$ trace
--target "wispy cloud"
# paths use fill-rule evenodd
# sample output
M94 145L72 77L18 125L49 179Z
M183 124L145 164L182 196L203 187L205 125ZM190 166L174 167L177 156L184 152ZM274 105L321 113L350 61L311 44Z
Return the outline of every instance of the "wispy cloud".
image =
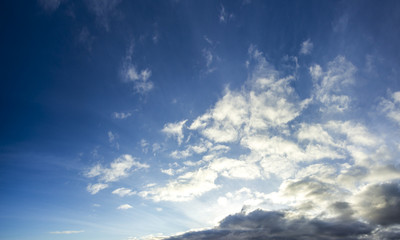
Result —
M400 91L392 93L391 92L389 99L387 99L383 98L380 103L380 111L381 111L386 114L387 117L396 122L399 124L400 124Z
M184 130L185 122L186 124L187 120L182 120L182 121L174 123L169 123L165 124L163 129L162 130L163 133L167 134L167 136L172 137L177 139L179 145L181 144L184 137L183 130Z
M136 192L131 190L132 189L122 188L117 188L119 189L115 189L112 193L113 194L119 195L120 197L129 196L136 194Z
M129 47L125 58L123 64L121 71L123 81L128 83L131 82L133 83L133 87L136 93L144 94L148 92L153 89L154 85L154 83L148 79L151 77L152 73L150 69L146 68L142 70L137 70L137 68L133 62L133 51L134 47L133 42Z
M336 112L342 112L347 110L350 106L352 99L346 92L347 87L353 85L355 81L354 79L354 75L357 69L356 67L343 56L337 56L333 61L329 62L327 66L327 70L325 71L317 64L310 67L310 73L314 81L315 86L314 90L315 98L326 106L321 108L321 111Z
M129 175L132 168L136 170L144 168L149 168L149 165L136 161L135 158L128 154L120 156L110 163L110 167L108 168L103 167L99 164L92 167L85 175L90 178L97 177L102 181L107 182L113 182L117 181L121 178Z
M108 187L108 184L100 183L96 183L98 184L89 184L87 187L87 191L93 195L98 193L100 191Z
M81 230L78 231L74 230L76 231L72 230L68 230L64 231L59 231L49 232L52 234L73 234L82 233L85 231Z
M306 55L310 54L313 49L313 44L310 39L308 39L301 44L300 54Z
M234 14L232 13L228 13L223 5L221 3L221 6L219 14L219 22L222 23L226 23L234 17Z
M111 30L110 29L110 19L114 16L118 15L117 7L121 1L122 0L85 0L86 3L89 10L94 14L99 25L100 25L107 31Z
M128 118L132 116L132 113L128 112L114 112L112 115L113 118L116 119L124 119Z
M38 0L39 3L43 9L49 12L53 12L53 11L57 10L63 0Z

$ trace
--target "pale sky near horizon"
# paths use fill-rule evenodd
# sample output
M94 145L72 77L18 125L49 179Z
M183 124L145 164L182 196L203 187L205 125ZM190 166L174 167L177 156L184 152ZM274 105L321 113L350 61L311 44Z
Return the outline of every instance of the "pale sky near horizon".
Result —
M1 3L0 129L0 240L73 240L194 239L400 239L400 45L400 1L382 1L186 1L182 0L148 1L108 0L39 0L35 1L5 1Z

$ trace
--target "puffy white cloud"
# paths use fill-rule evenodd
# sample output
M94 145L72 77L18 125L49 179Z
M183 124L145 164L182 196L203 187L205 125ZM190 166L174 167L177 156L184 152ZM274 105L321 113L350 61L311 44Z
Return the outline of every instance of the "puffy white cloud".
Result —
M135 161L135 158L130 155L126 154L117 158L111 163L109 168L105 168L98 164L91 168L86 174L86 176L91 178L94 177L99 177L99 180L106 182L113 182L117 181L121 178L129 175L129 171L135 166L135 170L145 168L149 168L149 165Z
M301 44L300 54L306 55L310 54L313 48L313 44L310 39L308 39Z
M117 209L122 210L126 210L134 207L130 206L132 205L126 204L124 204L119 206L118 205Z
M125 188L117 188L119 189L115 189L112 193L113 194L119 195L120 197L129 196L136 194L136 191L132 191L131 189Z
M167 136L173 137L177 139L179 146L182 142L183 138L184 138L183 129L187 120L185 120L178 122L165 124L163 129L162 130L163 133L167 134Z
M98 193L100 191L108 187L108 184L100 183L96 183L98 184L89 184L87 187L87 191L93 195Z

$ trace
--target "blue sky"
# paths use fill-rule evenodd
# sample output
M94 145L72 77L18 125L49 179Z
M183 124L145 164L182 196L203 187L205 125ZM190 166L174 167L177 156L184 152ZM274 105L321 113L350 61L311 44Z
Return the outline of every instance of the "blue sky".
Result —
M5 240L88 239L126 240L141 239L245 239L263 236L290 239L400 239L400 46L400 5L398 1L215 1L39 0L1 3L0 138L0 238Z

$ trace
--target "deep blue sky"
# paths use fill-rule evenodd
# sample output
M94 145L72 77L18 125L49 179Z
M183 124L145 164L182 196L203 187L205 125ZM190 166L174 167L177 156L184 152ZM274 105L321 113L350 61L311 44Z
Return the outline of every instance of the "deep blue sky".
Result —
M388 210L399 207L400 105L400 5L398 1L214 1L40 0L36 1L6 1L1 3L0 72L0 239L132 239L159 233L168 236L175 233L214 226L227 215L240 212L243 206L251 210L260 208L266 211L287 209L309 218L322 210L321 221L343 217L335 211L329 212L332 196L309 196L306 188L301 188L306 197L300 198L290 188L291 184L314 181L335 188L335 197L352 207L351 219L364 221L373 228L383 223L389 233L400 221L392 218L390 224L369 218L362 206L379 202L374 200L369 203L361 202L360 196L375 196L368 191L384 192L386 183L395 205L386 204ZM313 208L308 212L301 207L304 202L288 200L293 196L310 202L321 201L326 210Z

